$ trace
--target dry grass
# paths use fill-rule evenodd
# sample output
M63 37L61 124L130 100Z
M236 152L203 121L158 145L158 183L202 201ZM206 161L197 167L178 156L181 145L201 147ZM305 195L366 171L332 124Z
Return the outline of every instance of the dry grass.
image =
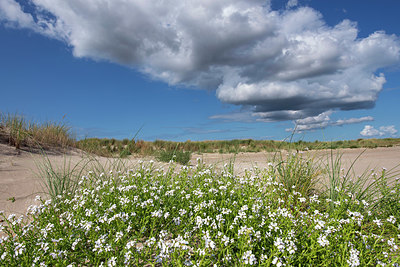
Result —
M323 142L317 141L311 142L299 141L295 142L289 141L259 140L245 139L241 140L203 141L195 141L177 142L158 140L151 142L136 139L136 135L131 139L118 140L114 139L107 139L89 138L81 140L77 140L74 138L70 127L63 122L52 122L36 123L28 120L23 116L18 114L0 113L0 143L6 143L19 149L23 147L44 149L53 148L63 148L74 147L96 155L108 157L125 157L132 154L149 155L158 155L162 152L169 153L183 152L202 153L226 153L253 152L275 152L283 150L289 151L294 150L298 151L309 150L356 148L365 148L388 147L400 145L400 138L370 139L346 140L341 141Z
M75 141L72 135L70 127L63 123L48 122L42 123L37 123L27 120L24 116L17 114L6 114L0 113L0 142L9 144L17 149L20 149L24 147L45 149L50 148L66 148L74 145Z

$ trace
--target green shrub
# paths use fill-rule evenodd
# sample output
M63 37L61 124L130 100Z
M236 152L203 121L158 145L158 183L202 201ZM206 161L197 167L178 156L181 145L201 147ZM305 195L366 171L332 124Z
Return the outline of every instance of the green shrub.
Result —
M161 151L157 157L157 159L164 162L168 162L172 161L180 163L184 165L186 165L190 160L191 156L191 152L175 151Z
M119 155L121 158L125 158L129 156L130 154L131 156L131 151L130 153L129 149L125 148L125 149L121 151Z

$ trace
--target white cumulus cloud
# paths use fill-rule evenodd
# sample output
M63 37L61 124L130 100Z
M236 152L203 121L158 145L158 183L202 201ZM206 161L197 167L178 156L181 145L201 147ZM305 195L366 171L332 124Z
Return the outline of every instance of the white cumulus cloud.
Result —
M370 125L365 125L363 130L359 134L365 137L386 136L384 135L394 136L396 135L398 131L396 130L394 125L387 126L383 126L379 127L379 130Z
M396 130L394 125L389 125L391 126L382 126L379 128L381 133L384 135L389 135L393 136L397 134L398 131Z
M245 110L250 110L259 120L270 121L313 119L322 120L326 117L326 112L372 108L386 80L384 74L376 71L400 63L400 42L397 36L378 31L365 38L358 37L357 23L346 20L332 26L326 24L321 14L312 8L299 6L296 0L287 1L287 7L298 7L279 11L272 10L268 0L189 0L185 1L177 0L154 1L140 0L116 0L110 1L88 0L30 0L28 9L14 0L2 0L0 4L0 20L6 25L31 29L41 34L63 41L73 49L74 56L109 61L135 68L155 79L161 80L173 85L216 90L216 95L221 101L241 106Z

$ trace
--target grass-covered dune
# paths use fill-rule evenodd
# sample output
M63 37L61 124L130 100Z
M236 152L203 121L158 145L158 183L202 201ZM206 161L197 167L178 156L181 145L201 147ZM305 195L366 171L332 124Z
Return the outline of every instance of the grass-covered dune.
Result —
M74 138L70 127L61 122L50 122L38 123L27 120L24 116L16 114L10 114L0 113L0 143L7 143L18 149L24 148L37 148L41 149L58 148L66 148L74 146L76 142L75 138Z
M251 152L274 152L282 150L295 150L300 151L307 150L361 148L392 147L400 144L400 138L370 139L364 139L337 141L328 142L322 141L307 142L305 141L289 142L285 141L263 140L242 139L222 141L193 141L177 142L158 140L152 142L140 140L135 138L122 140L112 139L87 138L79 140L75 138L70 126L62 122L50 122L38 123L27 120L23 115L0 113L0 142L9 144L17 148L62 149L74 147L99 156L114 157L125 157L133 154L144 155L154 155L160 160L168 162L175 156L178 162L185 164L190 160L190 153L228 153Z
M123 140L109 139L87 138L76 142L76 146L86 151L105 156L126 154L133 153L137 153L149 155L159 151L189 151L195 153L228 153L251 152L275 152L281 150L310 150L333 149L356 148L366 148L389 147L395 146L400 144L400 138L364 139L326 142L320 141L309 142L303 141L292 142L268 140L240 139L224 141L193 141L177 142L158 140L151 142L132 139L133 140L125 139Z

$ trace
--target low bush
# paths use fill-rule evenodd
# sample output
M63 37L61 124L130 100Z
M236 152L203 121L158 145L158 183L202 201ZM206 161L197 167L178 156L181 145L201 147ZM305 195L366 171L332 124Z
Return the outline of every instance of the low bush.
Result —
M191 152L175 151L171 151L173 150L169 151L160 151L157 157L157 158L159 161L168 162L172 161L180 163L184 165L185 165L190 161L191 157Z

